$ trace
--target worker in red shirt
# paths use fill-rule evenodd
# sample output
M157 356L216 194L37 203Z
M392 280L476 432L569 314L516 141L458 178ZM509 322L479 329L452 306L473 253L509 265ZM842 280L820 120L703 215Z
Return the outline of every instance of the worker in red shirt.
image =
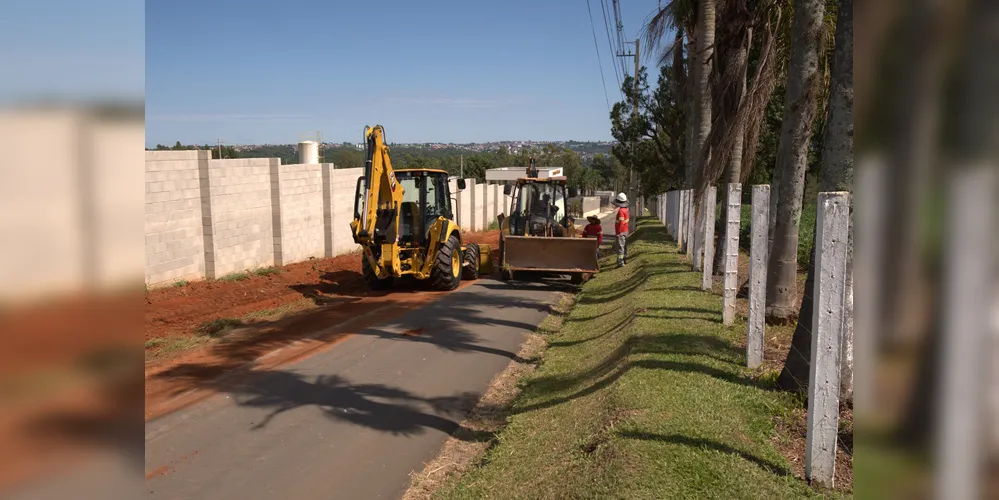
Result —
M583 231L584 237L595 237L597 240L597 250L596 254L598 261L600 257L599 247L602 243L603 234L602 231L602 226L598 217L596 216L589 216L587 219L589 224L584 227Z
M613 203L617 208L615 223L616 248L618 255L617 261L618 267L623 267L626 263L626 248L630 219L627 196L622 192L617 195Z

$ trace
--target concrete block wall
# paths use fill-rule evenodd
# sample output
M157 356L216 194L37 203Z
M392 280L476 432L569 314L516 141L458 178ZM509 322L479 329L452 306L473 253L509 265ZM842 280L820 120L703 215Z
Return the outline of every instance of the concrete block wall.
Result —
M487 228L496 221L496 219L500 205L500 198L502 195L502 190L500 185L496 184L489 184L486 189L487 195L487 199L485 209L484 208L485 217L483 229Z
M513 201L513 195L502 195L501 200L501 212L507 217L509 217L511 212L511 205Z
M503 204L503 198L502 185L497 184L493 184L489 202L490 206L490 218L489 223L491 224L497 220L498 215L504 211Z
M330 212L331 232L328 237L332 243L330 256L340 255L358 251L358 247L354 242L351 234L349 225L353 218L353 213L356 194L357 179L363 175L363 168L354 168L352 169L331 169L329 186L331 201Z
M331 167L327 164L298 164L281 166L278 170L278 189L271 194L278 199L280 222L275 228L280 228L280 235L275 235L274 246L274 255L275 265L306 260L312 257L325 257L325 234L324 187L322 170Z
M466 189L462 192L461 205L461 219L459 225L467 231L472 230L473 210L475 183L474 179L466 179Z
M468 230L475 231L480 231L485 227L482 215L485 208L485 192L486 184L468 184L472 195L471 200L473 217L469 217L470 221Z
M93 279L98 287L108 289L119 287L126 283L131 287L143 271L145 264L145 243L135 237L144 228L144 211L138 209L144 206L145 192L143 188L144 172L137 167L144 162L143 150L137 147L145 141L145 131L140 119L100 119L91 121L89 128L90 150L93 159L91 189L100 195L90 197L94 218L94 228Z
M329 257L357 252L349 227L353 214L357 178L363 174L362 169L335 169L332 164L281 165L278 158L211 160L209 151L146 151L145 156L146 211L145 216L145 270L147 286L169 285L178 281L221 277L231 273L274 265L285 265L315 257ZM500 185L477 185L473 179L466 179L466 189L459 193L455 181L450 182L457 221L467 231L482 231L496 218L497 210L504 213L509 210L510 197L504 196Z
M145 206L144 171L137 167L144 162L141 145L146 140L141 112L109 115L84 106L19 106L0 109L0 143L6 156L4 165L11 168L0 169L0 232L6 238L0 254L0 275L5 286L0 286L0 307L51 301L58 296L132 289L137 278L146 272L146 243L134 235L145 230Z
M472 213L473 201L473 195L475 187L475 179L465 179L466 185L466 189L462 191L457 191L457 185L455 180L450 182L450 186L452 197L457 199L457 203L454 208L455 212L456 221L463 230L468 231L472 230L472 222L474 218Z
M210 151L156 151L145 153L145 269L146 283L153 286L206 277L204 226L202 211L202 184L207 184L207 169Z
M275 238L280 238L280 203L278 192L280 158L256 158L247 159L209 160L208 165L210 191L207 203L210 211L210 228L206 228L206 249L210 248L205 257L208 276L218 278L234 272L275 265Z

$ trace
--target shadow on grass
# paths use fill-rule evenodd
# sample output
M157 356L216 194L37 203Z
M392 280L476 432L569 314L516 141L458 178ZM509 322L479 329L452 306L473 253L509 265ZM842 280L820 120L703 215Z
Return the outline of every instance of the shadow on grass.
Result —
M596 335L581 339L569 341L554 341L547 343L551 347L566 347L578 345L586 343L604 338L625 328L634 322L636 316L632 314L628 314L626 317L602 333ZM567 323L572 320L566 320ZM583 321L577 319L576 321Z
M655 433L649 433L634 431L624 431L616 433L622 438L659 442L687 446L693 448L713 450L728 454L735 455L756 465L769 472L782 477L792 475L790 471L783 467L764 459L722 443L708 439L685 436L677 434L671 434L667 435Z
M557 393L585 384L589 384L571 394L546 399L540 402L515 408L515 413L521 413L551 407L592 394L612 384L632 369L664 370L705 375L726 382L764 390L771 390L772 386L764 381L741 375L738 371L742 357L740 349L723 340L708 336L678 334L674 335L638 335L630 337L595 366L582 372L567 376L553 376L534 379L524 390L525 395L537 398L548 394ZM648 354L681 355L696 357L705 357L725 364L731 369L724 369L693 361L658 360L652 359L626 360L628 356Z
M663 287L657 287L648 289L647 291L694 291L699 292L701 291L708 292L699 286L689 285L675 285L677 286Z

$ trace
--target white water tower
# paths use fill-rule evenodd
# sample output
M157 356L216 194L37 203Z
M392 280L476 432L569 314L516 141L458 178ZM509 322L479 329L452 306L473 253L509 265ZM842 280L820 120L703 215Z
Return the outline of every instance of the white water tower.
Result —
M319 164L318 142L311 140L303 140L298 143L299 155L299 164Z

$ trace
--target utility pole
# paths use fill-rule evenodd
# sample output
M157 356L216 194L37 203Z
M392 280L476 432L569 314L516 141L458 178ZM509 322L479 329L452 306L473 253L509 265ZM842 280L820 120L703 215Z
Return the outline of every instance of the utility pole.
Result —
M463 155L460 154L459 156L460 162L460 174L459 176L460 178L464 178L463 173Z
M218 139L218 149L219 159L220 159L224 158L222 156L221 141L219 137Z
M634 57L635 68L633 82L634 89L633 94L633 118L636 122L639 116L640 94L639 78L640 66L640 39L637 39L633 42L624 42L629 44L633 43L635 48L634 53L630 54L617 54L618 57ZM636 218L640 213L636 196L634 169L633 166L629 166L629 177L628 194L629 202L636 208L635 213L630 219L629 228L630 232L635 230Z

